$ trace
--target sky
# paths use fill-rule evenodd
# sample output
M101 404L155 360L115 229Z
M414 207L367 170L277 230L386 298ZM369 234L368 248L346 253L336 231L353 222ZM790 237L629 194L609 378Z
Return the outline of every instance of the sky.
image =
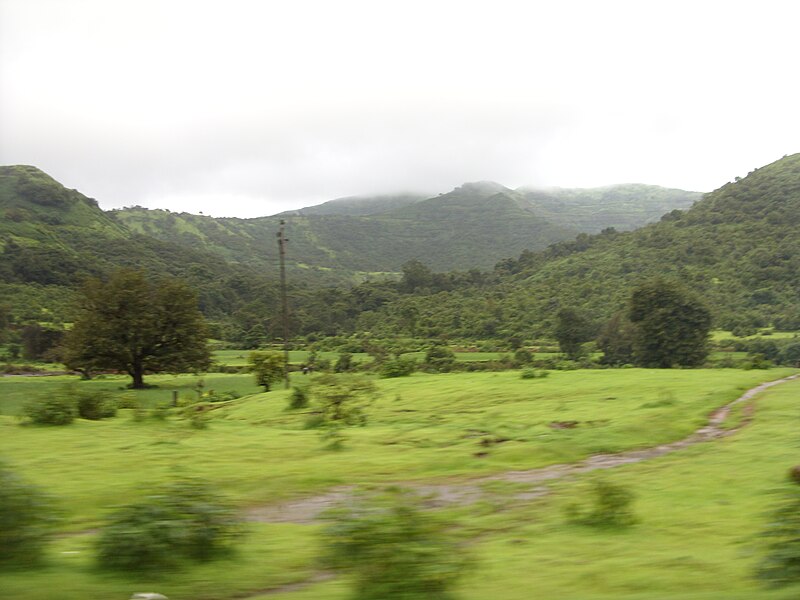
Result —
M96 199L104 209L135 205L219 216L256 217L307 206L342 196L413 192L438 194L468 181L493 180L508 186L591 187L632 181L705 192L800 149L800 86L797 31L800 3L795 0L675 0L427 1L295 0L0 0L0 164L34 164L67 186Z

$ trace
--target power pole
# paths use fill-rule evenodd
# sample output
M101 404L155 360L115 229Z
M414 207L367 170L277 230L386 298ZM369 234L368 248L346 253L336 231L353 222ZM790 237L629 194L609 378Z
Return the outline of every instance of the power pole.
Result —
M288 307L286 285L285 258L285 247L288 240L285 236L284 230L285 226L285 221L281 219L279 231L277 234L279 248L280 266L280 281L282 308L283 340L284 364L284 378L285 388L289 389L290 385L289 380L289 348L288 350L289 338Z

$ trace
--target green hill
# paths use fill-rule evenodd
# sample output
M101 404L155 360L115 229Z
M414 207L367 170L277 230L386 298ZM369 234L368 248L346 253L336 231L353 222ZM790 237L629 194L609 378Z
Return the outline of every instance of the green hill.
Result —
M98 276L120 267L142 268L152 273L181 277L192 283L198 291L202 305L208 314L224 315L256 293L251 289L265 284L259 275L244 267L233 267L217 255L184 245L133 232L111 215L101 210L95 201L74 190L67 189L41 171L31 166L0 166L0 261L0 295L16 323L68 318L73 290L88 276ZM229 290L235 286L232 282L239 282L240 297L234 298Z
M519 258L500 261L493 274L474 282L454 277L441 281L462 281L456 288L431 284L428 289L416 289L384 304L361 320L360 327L383 333L402 332L426 336L478 337L533 336L551 331L553 317L560 307L572 306L599 323L622 307L634 286L645 278L664 276L677 279L702 296L712 309L717 325L727 328L774 325L786 329L800 328L800 153L755 170L744 178L713 191L686 211L673 210L656 223L631 232L621 233L609 230L597 235L580 234L574 241L560 242L541 252L524 251Z
M621 186L599 190L562 190L545 197L539 191L513 190L493 182L468 183L432 198L402 196L339 200L293 213L253 219L218 218L137 207L109 212L101 211L94 200L63 186L33 166L0 167L0 290L17 323L68 318L68 305L73 289L88 275L100 275L120 266L135 266L154 273L183 277L197 289L204 312L220 324L217 335L240 340L268 339L276 331L277 253L275 234L284 219L290 241L288 258L292 293L293 330L297 333L336 333L360 328L390 332L407 329L409 304L424 318L413 318L413 333L491 336L517 329L546 326L547 307L568 300L581 306L599 297L586 286L622 287L602 281L606 274L574 283L568 263L584 261L582 250L607 251L619 244L638 248L629 235L606 230L601 236L576 235L578 225L588 228L624 227L648 218L658 207L690 204L697 194L644 186ZM428 267L416 265L414 280L371 282L351 288L326 286L358 283L372 275L398 271L415 259ZM627 258L585 255L590 263L577 269L583 274L630 264ZM673 213L657 228L676 227L682 213ZM489 269L500 261L495 273L480 273L477 268ZM672 233L643 233L667 239ZM698 244L709 244L707 236L699 234ZM433 300L425 292L440 294Z
M597 233L611 226L619 231L631 230L657 220L663 215L675 209L687 209L702 197L701 193L641 184L624 184L597 188L579 189L552 189L520 188L516 190L530 208L552 223L587 233Z
M268 217L249 219L218 218L137 207L114 211L113 216L133 231L193 247L201 247L229 261L269 270L274 269L278 251L273 239L281 220L285 220L290 241L289 262L298 277L309 276L320 282L358 281L371 273L397 272L408 260L420 260L439 272L452 269L491 268L498 260L517 255L525 249L541 250L553 242L572 238L581 231L592 231L611 226L629 228L643 224L662 208L666 211L691 205L699 194L646 186L619 186L605 190L566 190L545 197L538 193L515 191L493 182L466 183L448 193L427 199L406 195L339 199L316 206ZM640 192L642 199L640 207L635 199Z

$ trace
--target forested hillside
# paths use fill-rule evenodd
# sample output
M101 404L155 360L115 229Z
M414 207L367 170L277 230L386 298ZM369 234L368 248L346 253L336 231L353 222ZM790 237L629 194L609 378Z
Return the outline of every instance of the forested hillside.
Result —
M572 307L599 325L623 306L635 284L658 275L674 279L700 294L711 309L717 326L750 328L771 325L788 330L800 328L800 153L756 170L742 179L716 190L685 212L676 210L664 215L659 222L626 234L608 230L598 235L581 234L573 241L558 243L541 252L524 251L518 258L500 261L493 272L482 277L468 277L458 274L411 273L392 291L398 295L378 306L367 307L353 322L352 328L385 334L401 332L420 336L477 337L531 337L552 332L553 319L559 308ZM375 295L374 287L364 286L354 294ZM353 305L353 301L343 300L343 305Z
M586 190L516 191L492 182L467 183L447 193L425 199L411 195L337 199L314 207L255 219L219 218L135 207L111 213L133 231L193 247L199 246L230 261L269 270L273 269L278 257L274 237L281 220L285 220L292 247L287 259L298 277L312 276L316 282L331 283L355 282L371 274L397 272L409 260L420 260L436 271L492 267L496 262L527 250L540 250L554 242L573 238L580 232L594 232L610 226L625 230L641 225L672 209L690 206L701 194L641 185L628 185Z
M567 235L569 230L551 225L555 214L567 222L559 203L585 207L588 201L562 189L560 199L506 188L494 183L466 184L447 194L423 200L413 199L376 215L331 214L285 215L289 238L292 335L332 335L359 331L379 335L404 335L474 339L550 335L557 310L568 306L598 325L620 309L636 283L654 276L672 277L700 294L711 307L716 325L728 328L772 325L790 330L800 327L800 222L800 155L792 155L710 193L686 211L672 210L655 223L628 233L606 227L597 235L582 234L537 252L533 243L515 258L502 258L500 242L521 245ZM136 266L155 274L183 277L195 288L216 336L251 345L278 337L276 234L280 218L224 219L133 208L108 214L79 192L68 190L34 167L5 167L0 170L0 208L4 216L0 230L0 291L15 323L68 320L70 295L85 276L105 274L121 266ZM400 280L377 277L354 286L329 284L348 274L373 272L378 268L403 271ZM445 265L467 264L476 251L497 263L492 271L474 268L436 272ZM596 197L614 196L619 206L632 201L632 192L609 188ZM651 194L649 205L657 207L669 190ZM534 208L551 211L550 221L542 218ZM581 220L575 209L568 219Z

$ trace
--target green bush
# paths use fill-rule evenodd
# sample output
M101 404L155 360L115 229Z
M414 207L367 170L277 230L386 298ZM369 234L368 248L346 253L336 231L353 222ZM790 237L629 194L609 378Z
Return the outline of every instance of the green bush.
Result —
M455 354L450 348L442 344L435 344L427 349L425 359L425 363L427 370L435 372L449 372L455 363Z
M764 581L771 587L781 587L789 585L800 584L800 486L794 485L787 489L785 495L772 514L761 536L766 548L766 555L756 569L756 576Z
M308 406L308 396L307 391L303 388L298 387L294 387L292 393L290 397L288 408L291 409L299 409L304 408Z
M39 488L27 482L12 471L7 465L0 463L0 567L20 567L34 565L40 561L50 533L57 520L52 499Z
M84 389L74 391L77 399L77 407L78 415L82 418L90 420L100 420L106 418L115 417L117 410L117 404L110 392L103 390L97 390Z
M521 376L522 379L529 379L546 378L549 374L549 372L544 370L540 371L530 368L522 369Z
M164 486L136 503L119 508L102 528L96 546L99 567L112 570L143 571L166 567L175 567L183 560L203 561L215 558L231 550L233 541L243 532L234 511L212 493L207 484L191 479L183 479Z
M621 528L633 525L637 521L632 506L635 496L632 491L621 485L612 483L604 479L598 479L593 482L589 496L589 505L572 504L567 507L567 513L569 520L575 523L594 527L609 528Z
M352 354L348 352L342 352L339 356L334 366L334 373L342 373L350 371L353 367Z
M416 369L416 361L410 357L399 357L387 361L380 367L380 376L384 378L390 378L408 376L412 374Z
M70 424L75 418L78 412L76 398L69 388L61 388L50 394L30 400L23 407L23 414L32 422L36 424L53 425L63 425Z
M353 597L357 600L443 600L452 598L451 589L469 565L462 546L452 536L452 525L423 510L423 499L408 490L392 489L380 494L362 494L341 507L328 512L323 518L329 523L323 532L323 563L326 567L351 576L355 587Z

